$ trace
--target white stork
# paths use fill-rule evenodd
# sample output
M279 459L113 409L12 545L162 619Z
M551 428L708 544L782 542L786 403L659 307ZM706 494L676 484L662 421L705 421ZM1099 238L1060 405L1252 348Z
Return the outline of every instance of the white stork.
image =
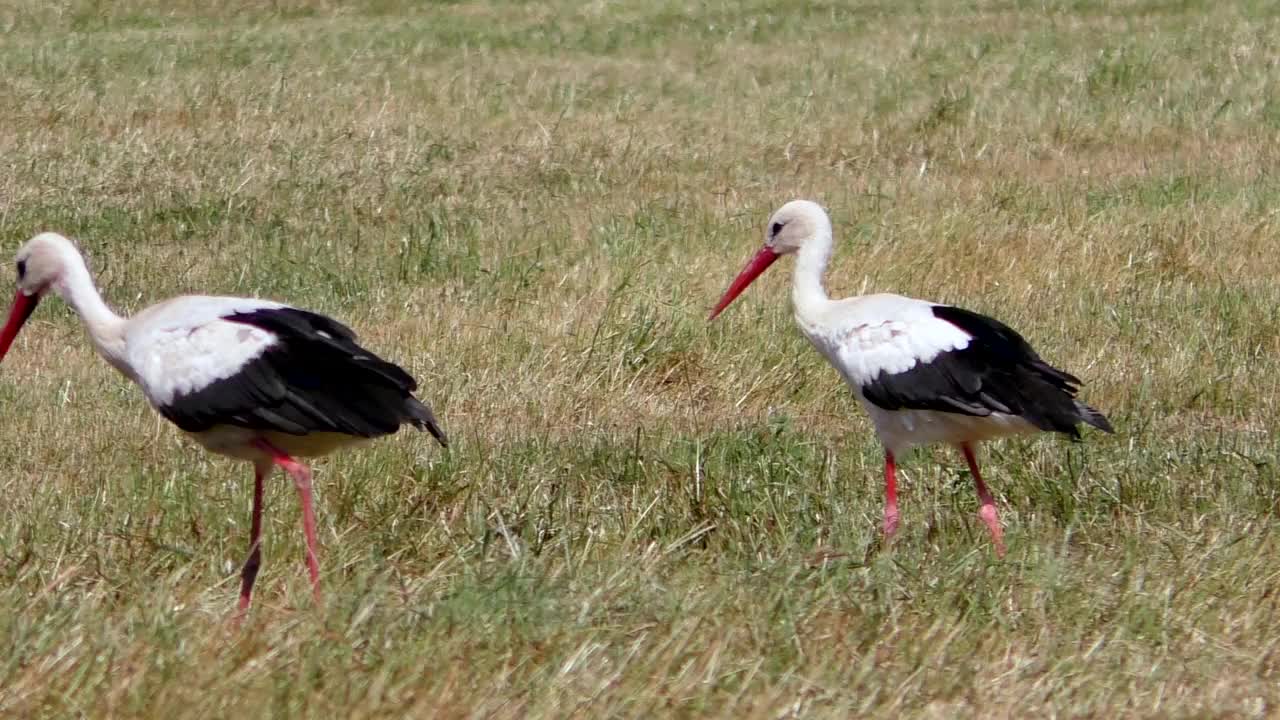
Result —
M832 227L826 212L815 202L798 200L785 204L772 215L765 231L765 245L731 284L710 315L712 320L781 255L796 254L792 296L795 318L805 336L841 374L868 413L885 450L886 499L883 530L891 538L899 522L894 458L915 446L945 442L958 447L968 463L980 501L979 516L988 528L998 555L1004 555L1002 532L993 498L980 475L973 447L976 442L1002 436L1040 431L1055 431L1079 439L1077 424L1082 422L1107 432L1114 432L1104 415L1074 398L1081 380L1046 363L1018 333L997 320L956 307L883 293L831 301L821 282L833 249Z
M260 562L260 535L264 478L276 464L292 477L301 500L308 569L317 603L320 595L310 469L295 458L321 455L350 444L396 432L404 422L428 431L445 447L448 441L429 408L412 396L417 382L402 369L361 347L350 329L327 317L272 301L232 297L182 296L152 306L127 319L116 314L103 301L78 250L66 237L44 232L27 242L16 255L18 288L7 323L0 332L0 361L45 293L55 291L79 314L96 351L120 372L138 384L153 408L212 452L253 462L255 471L249 555L243 567L239 614L248 608Z

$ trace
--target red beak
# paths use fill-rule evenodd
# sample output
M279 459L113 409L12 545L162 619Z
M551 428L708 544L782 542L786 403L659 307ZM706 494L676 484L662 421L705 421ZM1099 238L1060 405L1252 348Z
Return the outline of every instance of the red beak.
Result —
M13 341L40 301L40 295L27 295L19 289L16 295L7 321L4 327L0 332L0 360L6 355Z
M713 320L740 294L760 275L774 262L781 256L771 248L767 246L762 248L733 281L711 313L708 321Z

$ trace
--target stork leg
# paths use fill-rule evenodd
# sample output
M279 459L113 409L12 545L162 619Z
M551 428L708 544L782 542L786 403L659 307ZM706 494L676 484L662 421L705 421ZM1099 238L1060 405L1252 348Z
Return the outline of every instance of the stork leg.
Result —
M251 519L251 530L250 551L242 570L242 586L237 617L242 616L247 610L251 601L253 587L260 567L261 556L260 549L260 539L264 481L272 466L270 461L255 462L255 480Z
M318 605L321 601L321 596L319 580L319 570L316 547L315 519L312 495L311 473L310 469L264 439L258 439L253 444L269 455L272 463L279 466L290 475L299 494L303 515L302 519L306 545L306 559L315 599Z
M892 537L896 531L899 523L899 514L897 502L896 469L895 459L891 451L885 450L885 475L886 501L884 512L883 530L886 538Z
M971 443L961 443L961 448L973 477L980 502L979 516L989 529L998 556L1003 557L1005 553L1005 547L1003 541L1003 536L993 496L982 479Z

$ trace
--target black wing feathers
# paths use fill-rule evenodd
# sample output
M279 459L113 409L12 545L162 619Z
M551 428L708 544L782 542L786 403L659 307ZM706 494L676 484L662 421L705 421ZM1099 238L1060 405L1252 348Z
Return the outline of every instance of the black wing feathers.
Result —
M862 387L862 393L867 400L887 410L911 409L931 410L983 417L995 412L1020 416L1042 430L1055 431L1078 437L1077 423L1084 422L1109 432L1113 429L1102 414L1074 399L1081 380L1046 363L1017 332L997 320L956 307L933 306L934 316L954 325L973 337L967 348L942 353L927 363L921 363L904 372L892 374L882 372L874 381Z
M299 435L318 432L333 432L371 438L394 432L405 422L429 431L444 446L448 442L430 410L411 395L418 388L415 380L401 368L380 358L357 344L355 334L347 327L327 317L299 309L283 308L258 310L226 316L225 320L254 326L275 334L279 342L241 368L236 374L174 400L160 412L184 430L198 432L220 424Z

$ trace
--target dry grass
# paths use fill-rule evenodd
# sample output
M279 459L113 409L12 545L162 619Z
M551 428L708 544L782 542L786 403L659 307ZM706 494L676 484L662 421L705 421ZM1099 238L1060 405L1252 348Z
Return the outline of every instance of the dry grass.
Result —
M1 9L0 228L11 248L42 228L78 237L110 301L126 311L187 291L280 297L348 320L371 346L411 368L457 444L448 455L409 433L317 464L327 606L309 603L294 496L283 481L269 488L265 566L247 633L226 627L247 535L249 468L197 453L91 352L65 306L44 306L3 365L0 593L0 711L10 716L683 717L1245 717L1277 711L1276 552L1280 244L1276 235L1279 24L1263 3L1054 2L519 4L18 2ZM948 451L924 452L907 465L902 535L890 550L878 546L879 449L846 390L792 327L783 271L764 279L717 324L705 324L707 309L757 245L767 213L794 196L816 197L833 211L840 245L829 283L836 294L888 289L992 312L1024 331L1048 358L1087 379L1087 401L1107 411L1121 432L1076 446L1053 438L993 445L986 454L1012 549L1005 562L990 557L966 474Z

